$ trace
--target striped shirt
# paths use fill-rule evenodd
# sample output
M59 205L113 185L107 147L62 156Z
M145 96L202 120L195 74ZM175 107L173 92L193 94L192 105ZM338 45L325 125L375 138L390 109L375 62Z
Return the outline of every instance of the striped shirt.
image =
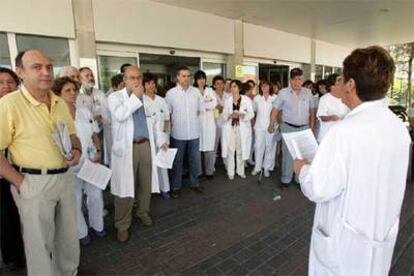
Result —
M200 128L198 117L199 113L203 111L203 101L200 93L198 89L191 86L185 91L178 83L177 86L169 90L166 95L165 100L167 102L171 116L171 135L174 139L181 140L191 140L199 138Z

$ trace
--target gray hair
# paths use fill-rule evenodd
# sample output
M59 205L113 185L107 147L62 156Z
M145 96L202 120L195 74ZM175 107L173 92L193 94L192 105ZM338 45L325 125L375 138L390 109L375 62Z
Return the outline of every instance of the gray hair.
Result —
M68 76L68 72L72 69L79 70L76 67L72 66L67 66L63 68L62 68L58 75L58 77L66 77Z

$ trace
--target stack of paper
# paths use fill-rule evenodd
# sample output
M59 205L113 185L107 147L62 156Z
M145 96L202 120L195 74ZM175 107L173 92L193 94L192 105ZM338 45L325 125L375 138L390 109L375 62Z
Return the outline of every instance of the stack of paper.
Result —
M62 121L58 121L56 125L56 127L55 131L52 135L52 138L61 153L67 160L71 160L72 158L71 149L72 151L72 146L69 131L66 122Z
M309 128L305 130L296 132L282 133L282 136L293 159L307 160L311 162L316 154L318 148L318 144L313 133Z

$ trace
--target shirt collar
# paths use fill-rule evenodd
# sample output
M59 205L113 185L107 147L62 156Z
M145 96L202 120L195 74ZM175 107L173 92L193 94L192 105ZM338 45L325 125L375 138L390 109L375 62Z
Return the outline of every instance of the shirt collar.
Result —
M20 90L22 91L23 95L32 105L37 106L41 105L42 103L35 99L31 94L25 87L26 86L22 85L21 86ZM59 101L59 97L55 95L52 91L49 91L49 95L51 100L51 107Z
M294 91L292 87L289 87L289 91L293 94L296 95L294 92ZM302 86L298 95L299 97L302 93L303 89Z
M190 86L185 90L181 85L177 83L177 88L181 91L185 92L189 92L190 91L190 87L192 86Z
M387 105L387 104L385 99L381 99L379 100L371 101L367 101L362 103L350 111L346 116L347 117L353 116L363 111L372 107L378 107L382 106L386 107Z

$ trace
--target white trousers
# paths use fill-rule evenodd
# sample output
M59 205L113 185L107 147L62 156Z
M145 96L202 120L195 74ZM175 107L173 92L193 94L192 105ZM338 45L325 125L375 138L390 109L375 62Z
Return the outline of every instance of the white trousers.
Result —
M164 168L157 168L157 170L159 182L160 191L162 192L166 192L170 191L170 185L168 175L168 170Z
M94 230L99 232L104 229L103 214L103 206L104 208L102 190L89 183L88 183L77 177L75 179L75 187L77 204L76 209L77 207L78 235L79 239L86 237L88 234L88 226L86 223L83 212L82 213L83 198L84 192L87 198L86 202L88 213L89 223L89 227L93 228Z
M241 141L240 128L239 126L235 126L231 128L231 130L228 135L228 139L227 143L228 149L228 154L226 162L227 164L227 174L230 176L234 176L235 172L235 155L236 153L237 170L237 174L240 175L244 175L244 171L245 169L244 165L245 161L243 160L242 151Z
M277 143L276 138L275 132L271 133L265 130L266 131L259 130L255 130L255 148L254 146L255 154L255 170L259 172L262 168L266 170L273 170L275 166L275 160Z

